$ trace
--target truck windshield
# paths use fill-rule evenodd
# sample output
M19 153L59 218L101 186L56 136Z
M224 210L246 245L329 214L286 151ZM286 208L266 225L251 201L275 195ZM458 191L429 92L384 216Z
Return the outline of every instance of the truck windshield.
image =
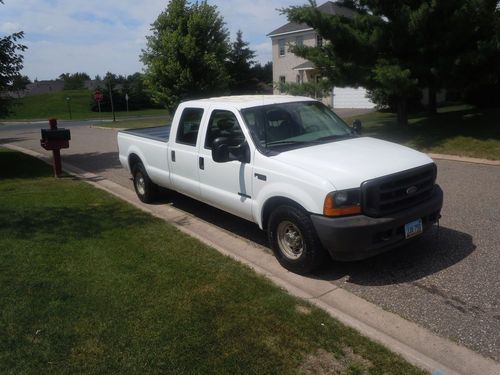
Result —
M300 102L284 103L248 108L241 111L244 119L258 148L265 151L272 150L277 151L335 141L356 136L354 132L334 113L321 103L312 101L310 102Z

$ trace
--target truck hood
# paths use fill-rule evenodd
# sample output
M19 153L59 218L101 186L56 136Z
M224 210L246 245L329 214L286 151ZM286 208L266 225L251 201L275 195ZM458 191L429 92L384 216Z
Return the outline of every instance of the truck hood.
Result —
M299 168L327 179L337 190L359 187L364 181L402 171L434 162L427 155L404 146L370 137L363 137L317 145L283 152L271 158L281 162Z

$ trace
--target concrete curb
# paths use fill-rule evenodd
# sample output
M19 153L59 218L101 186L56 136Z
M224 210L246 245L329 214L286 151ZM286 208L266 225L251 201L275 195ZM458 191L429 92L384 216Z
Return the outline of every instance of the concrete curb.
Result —
M292 295L304 299L328 312L332 316L371 339L380 343L415 365L431 372L444 375L459 374L476 375L491 375L500 374L500 364L471 350L439 336L421 327L360 298L328 281L311 279L291 273L282 268L268 249L249 241L175 208L168 205L154 206L142 204L133 191L97 175L87 172L68 164L63 164L64 170L78 178L118 197L140 209L166 221L185 233L216 249L221 253L247 265L259 274L269 279ZM16 146L7 144L2 146L25 153L51 163L51 158L37 152Z
M429 153L428 153L428 156L432 158L432 159L443 160L463 162L478 164L489 165L493 165L500 166L500 160L494 160L475 158L452 155Z
M113 130L117 132L123 130L127 129L125 128L114 128L102 126L90 125L90 128L98 129L109 130Z

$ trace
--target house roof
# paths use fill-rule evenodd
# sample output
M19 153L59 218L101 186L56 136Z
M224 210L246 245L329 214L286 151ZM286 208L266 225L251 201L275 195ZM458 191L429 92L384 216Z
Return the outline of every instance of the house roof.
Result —
M294 67L293 70L301 71L302 70L312 70L316 68L316 67L313 62L307 61L303 63L298 65L299 66Z
M317 7L319 11L327 14L336 15L352 18L354 17L355 13L354 11L346 7L344 7L331 1L327 1L327 2ZM270 32L267 36L272 37L278 36L291 33L313 30L310 26L304 23L298 23L290 22Z

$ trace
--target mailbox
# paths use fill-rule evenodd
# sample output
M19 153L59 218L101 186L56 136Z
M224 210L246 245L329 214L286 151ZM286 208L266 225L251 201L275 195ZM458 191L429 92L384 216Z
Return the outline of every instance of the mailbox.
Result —
M62 128L60 129L41 129L41 145L44 149L49 150L54 150L58 149L69 148L69 140L71 139L70 130Z
M62 167L61 162L60 149L69 148L69 140L71 139L70 130L62 128L58 129L56 119L49 119L50 129L41 129L41 138L40 143L42 147L46 150L51 150L53 153L53 162L54 174L57 178L61 175Z

